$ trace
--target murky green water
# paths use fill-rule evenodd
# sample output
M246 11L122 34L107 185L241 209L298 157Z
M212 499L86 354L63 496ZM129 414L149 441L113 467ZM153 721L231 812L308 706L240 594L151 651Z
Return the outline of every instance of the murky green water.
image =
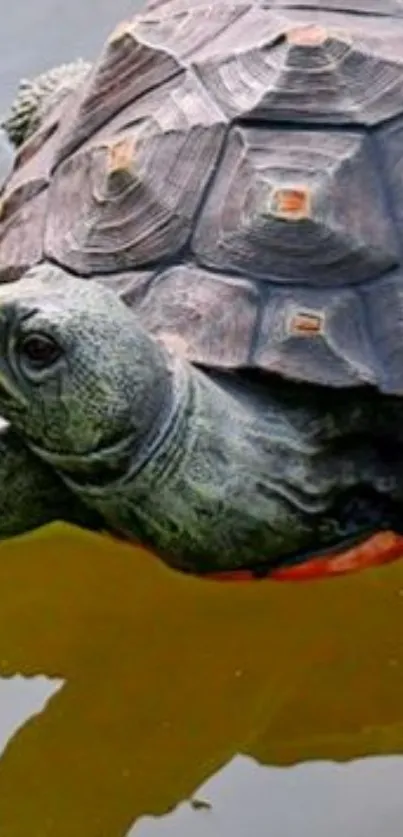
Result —
M149 555L58 526L33 537L0 546L0 837L250 837L400 837L402 832L403 730L403 563L345 579L300 586L269 584L221 585L185 578L168 570ZM0 110L4 109L19 78L78 55L92 57L110 27L135 6L131 0L16 0L8 5L0 31Z

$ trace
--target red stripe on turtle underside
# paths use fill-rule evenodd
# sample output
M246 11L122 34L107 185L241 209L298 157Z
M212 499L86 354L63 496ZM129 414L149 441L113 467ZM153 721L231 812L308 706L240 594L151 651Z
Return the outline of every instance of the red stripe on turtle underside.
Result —
M319 555L295 565L276 569L268 573L266 577L268 580L297 582L314 580L356 572L369 568L389 563L403 557L403 537L390 530L376 533L361 543L336 553L325 555ZM219 581L249 581L258 579L252 570L241 569L239 570L210 573L203 577Z

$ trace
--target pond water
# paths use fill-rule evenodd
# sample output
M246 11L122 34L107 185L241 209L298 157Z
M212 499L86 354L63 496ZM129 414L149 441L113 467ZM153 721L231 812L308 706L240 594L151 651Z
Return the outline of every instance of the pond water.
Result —
M272 837L401 837L403 812L403 562L340 580L298 586L269 583L226 585L186 578L166 568L149 554L59 525L0 547L0 837ZM110 27L135 6L131 0L71 0L67 3L54 0L15 0L7 5L0 32L0 111L5 109L19 78L76 56L93 57Z

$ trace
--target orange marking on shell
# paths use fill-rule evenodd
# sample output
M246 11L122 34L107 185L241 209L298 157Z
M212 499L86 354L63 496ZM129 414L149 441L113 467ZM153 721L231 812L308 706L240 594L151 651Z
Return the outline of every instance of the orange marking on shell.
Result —
M132 168L133 158L135 151L135 141L131 138L126 138L110 144L107 151L107 173L110 175L120 172L130 172Z
M289 44L300 46L318 46L325 42L328 36L326 28L314 24L312 25L296 27L289 30L286 34L286 38Z
M291 317L288 324L288 330L291 334L299 336L310 336L320 334L323 332L324 324L324 314L317 314L306 312L298 312Z
M125 20L118 23L114 30L112 32L108 39L108 43L112 45L117 44L123 40L127 37L133 37L134 29L134 24L129 21Z
M271 213L286 220L300 220L309 217L310 213L310 194L308 188L304 187L295 187L293 188L280 188L275 190L272 195L271 208Z

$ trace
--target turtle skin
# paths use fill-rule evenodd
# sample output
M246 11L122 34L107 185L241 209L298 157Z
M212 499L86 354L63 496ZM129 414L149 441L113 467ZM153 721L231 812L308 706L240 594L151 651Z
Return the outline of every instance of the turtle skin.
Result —
M58 100L17 152L13 169L2 188L0 224L0 282L13 282L35 265L50 262L85 281L94 280L115 290L157 340L206 371L281 379L344 391L370 387L384 396L402 395L403 280L402 263L403 200L403 1L339 0L302 4L288 0L207 3L190 0L153 1L133 20L120 24L108 39L99 58L74 91Z

